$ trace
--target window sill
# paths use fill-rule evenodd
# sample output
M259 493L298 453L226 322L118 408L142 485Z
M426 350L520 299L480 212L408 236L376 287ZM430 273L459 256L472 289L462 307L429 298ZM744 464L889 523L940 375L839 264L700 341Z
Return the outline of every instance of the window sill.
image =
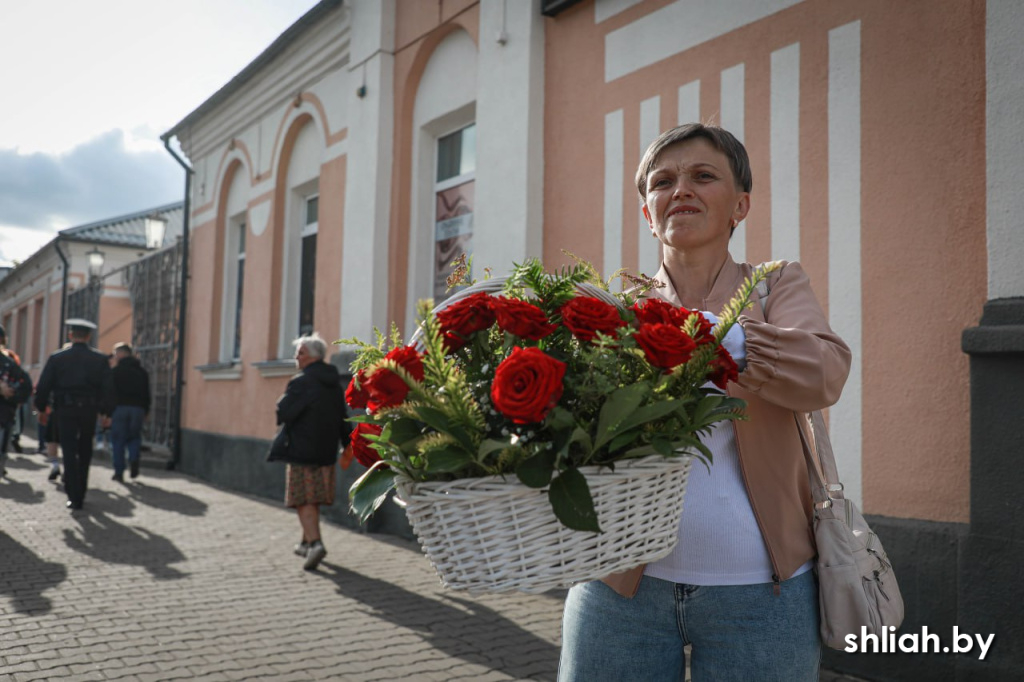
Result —
M289 359L281 359L251 363L260 373L261 377L268 378L286 376L292 376L299 372L295 359L287 358Z
M227 362L222 362L196 366L195 369L199 371L205 380L240 380L242 372L242 367L241 363Z

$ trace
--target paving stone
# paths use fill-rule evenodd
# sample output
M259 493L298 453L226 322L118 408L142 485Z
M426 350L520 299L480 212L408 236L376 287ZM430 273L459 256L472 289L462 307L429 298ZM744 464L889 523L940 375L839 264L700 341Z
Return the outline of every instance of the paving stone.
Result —
M145 469L138 482L121 485L110 481L109 462L94 460L85 510L73 516L64 509L64 495L46 480L42 456L12 454L19 480L38 493L31 504L7 496L0 486L0 557L0 680L207 680L344 680L555 679L563 596L510 594L472 596L443 589L417 544L325 524L322 531L329 554L317 572L305 572L291 550L300 531L295 513L276 503L219 489L182 473Z

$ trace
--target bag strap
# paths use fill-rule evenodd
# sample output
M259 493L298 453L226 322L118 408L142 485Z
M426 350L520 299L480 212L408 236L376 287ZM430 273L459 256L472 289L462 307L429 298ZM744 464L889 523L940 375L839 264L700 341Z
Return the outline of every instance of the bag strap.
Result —
M840 482L829 435L822 413L818 410L810 413L794 413L797 429L800 435L808 470L809 482L816 508L830 507L833 499L842 499L844 487ZM765 300L770 293L770 286L766 277L756 285L763 316L767 320L765 312Z

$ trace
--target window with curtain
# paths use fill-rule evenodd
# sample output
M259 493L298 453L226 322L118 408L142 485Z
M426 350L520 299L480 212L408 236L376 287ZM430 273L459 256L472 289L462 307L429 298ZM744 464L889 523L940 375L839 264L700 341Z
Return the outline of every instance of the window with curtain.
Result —
M315 296L316 262L318 222L318 196L314 195L305 199L304 222L300 233L301 248L298 335L308 335L314 331L314 318Z

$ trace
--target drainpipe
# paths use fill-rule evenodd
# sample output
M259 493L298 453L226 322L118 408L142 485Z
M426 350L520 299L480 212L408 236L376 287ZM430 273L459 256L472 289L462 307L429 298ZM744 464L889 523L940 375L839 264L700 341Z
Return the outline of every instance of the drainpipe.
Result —
M63 264L62 291L60 316L58 324L58 349L63 345L63 333L66 310L67 291L69 274L69 261L60 248L60 237L58 236L54 243L55 249Z
M185 171L185 192L183 210L183 236L181 270L181 297L179 303L178 337L179 342L176 366L174 410L175 426L172 459L167 465L167 469L174 469L180 461L182 428L181 422L186 336L187 306L187 293L188 289L190 238L189 234L191 185L193 170L170 146L169 135L164 135L163 139L165 148Z

